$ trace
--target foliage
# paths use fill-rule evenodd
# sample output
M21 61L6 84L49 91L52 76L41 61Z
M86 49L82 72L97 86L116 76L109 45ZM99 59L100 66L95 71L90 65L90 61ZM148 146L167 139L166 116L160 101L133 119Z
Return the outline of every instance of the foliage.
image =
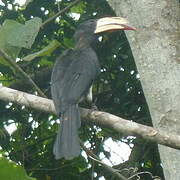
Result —
M36 83L50 99L50 77L52 66L57 56L61 54L64 50L73 46L72 36L78 24L90 18L97 18L109 15L113 17L114 13L104 0L87 0L80 3L54 21L53 21L41 29L41 22L46 20L68 5L71 1L64 0L57 2L54 0L49 1L45 0L37 0L29 1L26 7L21 7L12 0L4 1L4 5L0 5L0 21L2 25L0 31L0 47L15 59L17 57L22 58L17 63ZM57 117L53 115L40 112L21 106L14 104L0 101L0 146L2 147L1 154L22 165L30 176L34 177L38 180L81 179L90 179L93 171L97 173L96 179L103 176L107 179L111 179L112 175L104 171L100 165L92 163L91 159L81 156L71 161L66 161L63 159L56 161L53 156L52 149L55 137L58 126L56 122ZM128 42L123 32L118 33L106 34L102 34L102 40L98 45L97 52L102 68L102 72L96 80L93 90L94 97L97 99L96 104L100 110L106 111L124 118L148 125L152 125L148 109L141 86L139 77ZM105 128L99 128L93 125L84 124L80 131L80 137L85 142L89 142L91 150L97 155L103 154L108 160L111 154L105 149L103 145L106 139L110 137L115 141L121 141L129 145L133 149L128 161L119 164L115 168L138 168L139 171L148 171L157 176L163 177L156 145L148 143L141 139L132 137L128 137L113 132L109 129ZM4 85L20 90L31 93L36 93L30 84L20 77L16 73L4 59L0 58L0 82ZM5 127L15 123L17 128L11 135L6 131ZM141 178L147 180L152 178L147 175L141 175ZM80 15L78 21L73 15ZM11 4L13 8L9 8Z
M35 178L31 178L26 175L25 171L21 166L17 165L13 162L11 162L6 159L1 157L0 160L0 179L16 180L18 179L19 180L35 180Z

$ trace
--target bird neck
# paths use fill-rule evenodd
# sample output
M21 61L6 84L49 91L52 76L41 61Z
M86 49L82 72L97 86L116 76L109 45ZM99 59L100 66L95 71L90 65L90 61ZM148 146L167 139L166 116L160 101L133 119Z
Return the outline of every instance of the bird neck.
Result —
M81 36L77 42L76 41L75 49L85 49L90 48L94 49L95 48L96 40L96 39L92 37L93 38L90 37L86 38L82 37Z

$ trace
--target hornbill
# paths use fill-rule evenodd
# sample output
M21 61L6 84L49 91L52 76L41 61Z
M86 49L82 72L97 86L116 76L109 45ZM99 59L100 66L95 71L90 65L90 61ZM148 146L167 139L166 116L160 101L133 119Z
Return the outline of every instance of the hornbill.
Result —
M53 150L56 159L59 159L63 157L66 159L72 159L80 154L80 146L78 134L78 130L81 124L80 115L79 111L78 104L88 93L93 81L100 71L100 67L97 56L94 49L94 45L98 42L98 34L103 32L121 30L135 30L134 28L129 26L126 19L118 17L104 17L106 18L95 19L91 19L79 25L74 35L75 45L73 49L66 50L56 61L52 72L51 83L51 93L52 97L55 107L57 113L60 118L60 127L56 139Z

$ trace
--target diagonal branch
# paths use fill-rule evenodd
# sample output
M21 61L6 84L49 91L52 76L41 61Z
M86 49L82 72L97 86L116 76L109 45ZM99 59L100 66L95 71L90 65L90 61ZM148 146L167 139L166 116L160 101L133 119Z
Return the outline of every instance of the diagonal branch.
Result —
M81 0L75 0L75 1L71 3L66 7L60 11L56 14L45 21L44 22L43 24L42 22L41 28L42 28L50 22L52 21L59 16L67 11L75 5L79 3Z
M165 131L159 130L156 129L151 127L136 123L132 121L126 120L106 112L94 111L88 109L82 108L81 109L81 114L82 120L93 123L95 123L103 127L107 127L117 132L123 133L127 135L131 135L140 137L150 141L153 142L180 150L180 135L169 133ZM37 96L12 89L2 86L0 88L0 99L6 101L10 101L22 105L42 111L55 114L55 109L52 100L40 97Z
M20 66L16 63L15 62L10 56L1 49L0 50L0 54L5 60L6 58L6 60L16 71L20 73L23 78L28 81L29 81L32 86L33 87L34 87L36 91L37 91L40 96L45 97L47 96L41 91L41 90L35 83L28 74L26 74Z

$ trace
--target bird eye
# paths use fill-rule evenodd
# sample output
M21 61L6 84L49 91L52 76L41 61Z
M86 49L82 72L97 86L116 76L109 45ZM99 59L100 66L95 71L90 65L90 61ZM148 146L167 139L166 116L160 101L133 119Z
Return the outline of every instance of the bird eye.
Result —
M96 21L92 19L88 21L90 22L89 23L93 24L93 23Z

